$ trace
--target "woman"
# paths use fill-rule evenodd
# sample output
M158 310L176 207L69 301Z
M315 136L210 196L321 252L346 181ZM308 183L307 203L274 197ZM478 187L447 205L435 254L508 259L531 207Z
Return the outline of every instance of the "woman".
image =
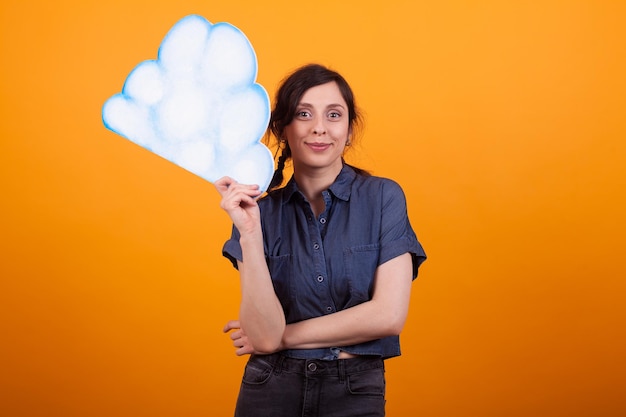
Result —
M399 334L407 317L411 284L425 255L409 223L404 194L396 182L370 175L345 163L343 153L350 144L359 119L351 89L341 75L320 65L307 65L297 70L284 80L277 93L268 131L278 139L282 153L268 194L260 200L258 186L240 184L227 176L214 183L222 197L221 207L228 213L234 224L232 237L224 245L223 253L239 269L242 295L239 318L226 324L224 331L229 333L238 355L251 354L247 363L235 412L235 416L383 416L385 404L384 359L400 355ZM281 189L284 163L292 159L294 173L289 182Z

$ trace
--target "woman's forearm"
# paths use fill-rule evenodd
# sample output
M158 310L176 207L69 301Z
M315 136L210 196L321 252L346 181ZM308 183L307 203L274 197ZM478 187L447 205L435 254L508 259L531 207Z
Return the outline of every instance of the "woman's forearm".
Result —
M261 353L271 353L279 348L285 329L285 316L281 305L275 293L264 255L262 235L261 232L247 236L242 236L240 242L244 261L238 263L240 273L241 289L242 294L239 317L243 329L255 351Z
M391 260L382 265L377 269L372 299L356 306L331 314L287 325L282 340L281 349L309 349L335 346L340 347L359 343L399 334L407 318L412 279L411 272L411 256L407 253Z
M382 313L376 303L369 301L357 306L336 313L307 320L287 325L284 333L281 348L286 349L310 349L334 346L338 347L361 343L382 338L388 336L399 334L404 323L404 319L400 317L394 319Z

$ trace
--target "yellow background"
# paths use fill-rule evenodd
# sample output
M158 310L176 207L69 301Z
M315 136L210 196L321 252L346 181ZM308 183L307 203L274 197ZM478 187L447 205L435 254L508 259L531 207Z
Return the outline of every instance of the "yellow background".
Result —
M617 416L626 414L625 296L626 198L626 3L621 1L286 1L148 1L140 0L28 2L5 0L0 7L0 195L0 416L151 416L231 416L245 359L235 356L221 325L236 316L239 293L237 275L220 253L231 226L211 185L104 128L100 109L108 97L120 91L127 75L141 60L154 59L163 36L180 18L196 12L213 22L228 21L241 29L253 43L259 62L259 81L272 94L285 72L313 60L340 70L351 83L366 114L365 134L348 159L375 174L396 179L407 193L410 218L429 256L413 289L409 320L402 336L403 356L387 362L389 416Z

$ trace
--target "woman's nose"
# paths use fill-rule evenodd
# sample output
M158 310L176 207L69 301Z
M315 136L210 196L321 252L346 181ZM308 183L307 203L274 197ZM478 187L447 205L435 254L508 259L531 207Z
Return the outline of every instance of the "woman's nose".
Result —
M314 124L313 127L313 133L317 135L322 135L326 133L326 129L323 121L321 118L317 118L319 119L316 119Z

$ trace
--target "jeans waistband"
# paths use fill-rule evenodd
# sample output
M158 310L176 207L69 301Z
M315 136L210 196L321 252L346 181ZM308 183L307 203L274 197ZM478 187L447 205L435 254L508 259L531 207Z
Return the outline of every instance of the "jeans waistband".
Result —
M336 376L342 379L347 375L373 369L384 368L384 362L382 358L373 356L360 356L355 358L331 360L309 359L301 359L288 357L279 353L275 353L268 355L253 355L248 361L264 361L273 365L276 372L287 372L298 373L309 377L318 376Z

